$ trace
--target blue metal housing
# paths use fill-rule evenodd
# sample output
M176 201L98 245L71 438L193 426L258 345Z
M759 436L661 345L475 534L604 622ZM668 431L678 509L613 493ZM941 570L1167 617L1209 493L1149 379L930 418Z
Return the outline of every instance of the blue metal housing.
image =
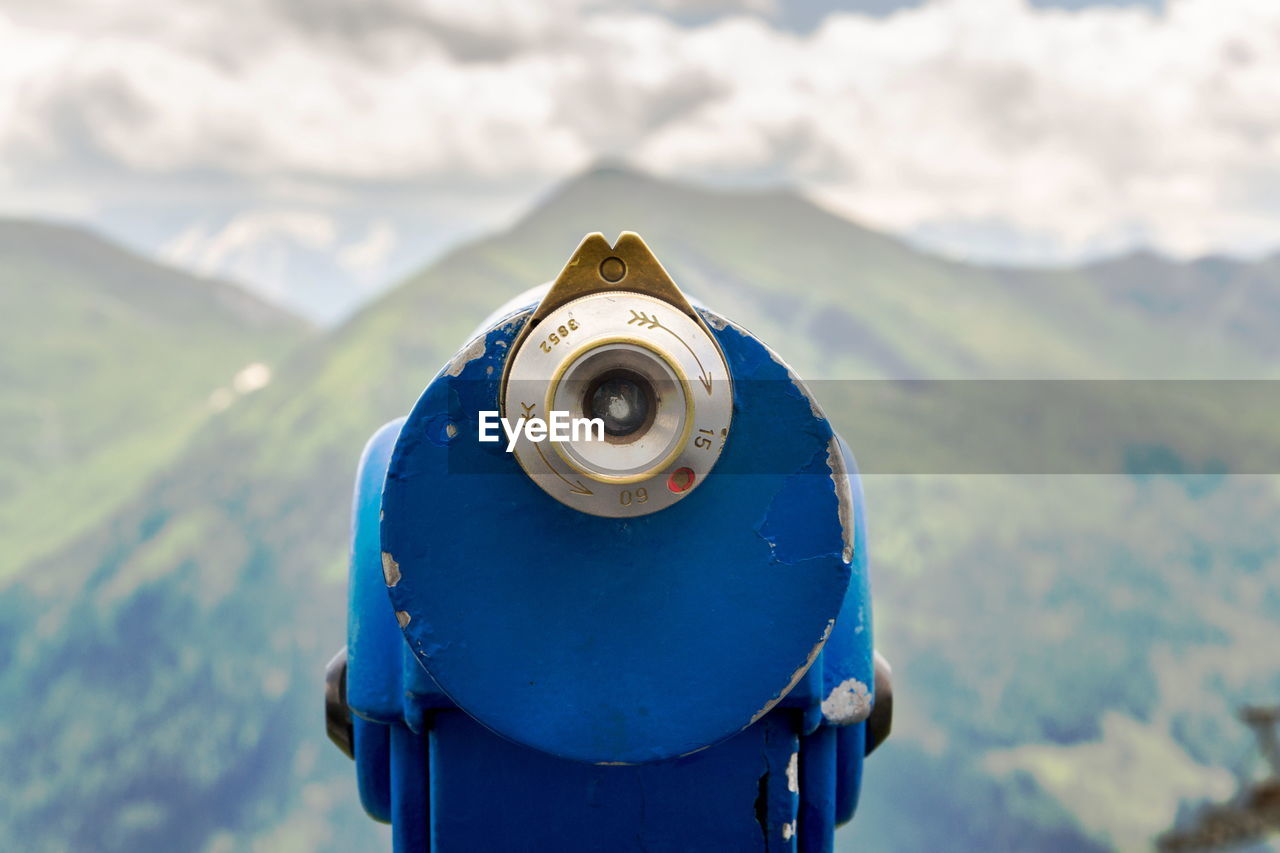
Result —
M862 492L854 461L799 381L756 337L700 308L725 355L734 381L733 427L716 468L698 489L669 509L637 518L603 518L574 511L540 492L501 445L477 442L477 412L496 409L504 362L531 312L528 308L499 321L459 353L429 385L410 415L376 432L362 456L355 487L346 700L351 709L359 793L369 815L392 824L395 851L555 850L560 851L830 851L834 827L852 818L856 805L875 686Z

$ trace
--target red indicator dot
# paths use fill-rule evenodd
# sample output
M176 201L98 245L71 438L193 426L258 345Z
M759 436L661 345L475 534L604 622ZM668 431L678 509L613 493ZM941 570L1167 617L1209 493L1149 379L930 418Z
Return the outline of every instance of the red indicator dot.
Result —
M695 478L693 470L687 467L683 467L674 471L670 476L668 482L668 487L672 493L681 493L686 491L693 486Z

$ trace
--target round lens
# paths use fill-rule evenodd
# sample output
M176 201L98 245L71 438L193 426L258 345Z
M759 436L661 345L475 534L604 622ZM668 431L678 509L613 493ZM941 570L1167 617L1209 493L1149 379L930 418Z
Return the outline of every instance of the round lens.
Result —
M613 373L600 378L588 397L586 409L589 417L602 419L606 435L617 437L631 435L648 423L651 403L650 395L643 379L628 373Z

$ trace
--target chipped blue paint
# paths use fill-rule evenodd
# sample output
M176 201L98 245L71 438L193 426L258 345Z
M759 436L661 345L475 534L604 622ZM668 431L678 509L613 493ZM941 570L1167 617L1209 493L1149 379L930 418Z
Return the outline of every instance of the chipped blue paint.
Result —
M872 647L862 495L852 457L783 364L749 333L704 312L734 374L734 426L716 468L700 487L670 509L633 519L602 518L573 511L537 489L500 445L476 442L478 410L495 409L504 360L529 311L506 317L466 347L430 384L407 419L384 426L368 444L357 478L352 549L347 697L355 716L357 772L362 802L373 818L393 821L395 850L555 849L560 850L828 850L833 826L852 817L860 781L865 724L840 725L822 710L851 679L872 689ZM842 528L839 485L846 472L852 504L852 532ZM832 447L845 467L833 474Z

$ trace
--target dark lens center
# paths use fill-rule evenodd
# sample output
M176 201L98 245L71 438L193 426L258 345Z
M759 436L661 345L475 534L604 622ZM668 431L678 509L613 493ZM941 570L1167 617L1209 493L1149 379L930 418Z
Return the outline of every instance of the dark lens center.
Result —
M589 417L602 419L607 436L624 436L632 434L646 424L648 418L650 403L649 397L639 381L626 374L604 376L590 394L587 408Z

